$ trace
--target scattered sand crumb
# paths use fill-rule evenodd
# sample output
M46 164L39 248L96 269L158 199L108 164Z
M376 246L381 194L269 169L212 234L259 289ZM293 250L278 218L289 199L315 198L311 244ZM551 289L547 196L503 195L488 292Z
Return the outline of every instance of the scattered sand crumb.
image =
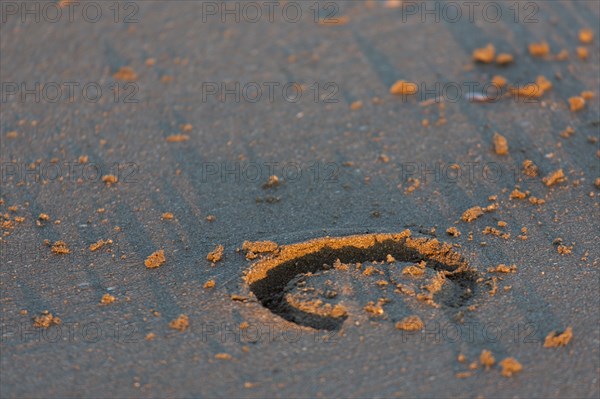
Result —
M520 372L522 369L522 365L515 359L511 357L507 357L498 364L502 367L501 375L506 377L510 377L514 374Z
M48 215L44 213L40 213L38 217L38 219L44 221L48 221L50 219L49 215Z
M185 134L174 134L167 137L166 136L166 141L170 143L184 142L189 140L190 136Z
M40 315L33 318L33 322L34 327L43 328L48 328L53 325L57 325L61 324L61 319L54 316L45 309Z
M172 220L174 217L173 213L169 212L166 212L162 214L161 218L165 220Z
M495 152L498 155L504 155L508 154L508 143L505 137L496 132L493 136L493 141Z
M152 332L150 332L145 336L145 340L150 341L154 340L156 338L156 334Z
M396 323L395 328L406 331L418 331L423 329L424 325L420 317L415 315L407 317Z
M554 331L551 332L546 336L544 344L544 348L553 348L562 346L566 346L569 343L573 336L572 327L568 327L565 331L559 334Z
M518 188L516 188L510 193L509 198L510 199L524 199L526 198L528 194L525 192L520 191Z
M562 168L553 172L547 176L543 178L543 183L544 181L545 185L549 187L557 183L560 183L566 181L566 178L562 169Z
M590 99L594 98L595 94L593 91L582 91L580 94L580 96L586 100L590 100Z
M390 94L399 95L413 95L417 93L418 87L416 83L406 81L402 80L397 80L392 86L389 90Z
M475 206L468 209L462 214L461 219L465 222L470 222L476 219L482 215L484 214L484 209L480 206Z
M536 79L535 83L541 91L541 93L543 93L552 88L552 83L542 75L539 75Z
M531 43L528 48L531 55L537 57L541 57L547 55L550 51L550 47L547 42L542 42L538 43Z
M214 263L221 261L223 257L224 246L219 244L216 248L207 255L207 260Z
M113 74L113 78L117 80L126 81L133 81L137 80L137 75L133 68L132 68L128 66L122 66L118 71Z
M479 366L478 362L476 361L474 361L469 364L469 369L472 370L476 370Z
M51 249L52 252L56 254L69 254L70 250L65 242L59 240L54 243Z
M491 351L487 350L482 350L482 351L480 355L480 360L481 364L485 366L486 370L490 370L488 369L495 364L495 359Z
M164 250L161 249L149 255L145 261L145 266L148 268L156 268L162 265L166 260L164 254Z
M522 165L525 175L529 177L536 177L538 174L538 168L534 163L533 161L529 160L525 160Z
M493 272L498 273L515 273L517 270L517 266L515 265L508 266L504 264L500 264L494 268L493 267L488 269L488 272L493 273Z
M361 101L355 101L351 103L350 108L352 110L358 110L362 108L363 106L363 102Z
M385 7L383 8L400 8L402 5L402 0L386 0L383 6Z
M110 185L118 182L118 178L116 176L112 175L105 175L102 177L102 181L106 184L110 186Z
M110 245L114 242L110 239L106 240L101 239L95 243L90 245L89 247L90 251L94 252L95 251L101 248L106 245Z
M208 215L206 218L207 221L210 222L214 222L216 219L217 218L213 215Z
M170 328L181 331L182 332L186 330L189 326L189 320L188 316L184 314L180 314L178 318L171 321L169 325Z
M506 240L510 239L510 233L503 233L499 230L495 228L488 226L486 226L482 232L485 235L494 235L492 236L500 237Z
M404 191L408 194L410 194L420 187L421 183L420 184L420 179L411 177L407 179L409 183L413 183Z
M575 133L575 129L573 127L569 126L567 126L564 130L560 132L560 136L563 138L568 138L574 134Z
M514 87L512 85L509 89L510 93L520 96L531 98L537 98L543 96L544 92L540 86L536 83L529 83L522 86L518 86Z
M570 108L571 111L574 112L578 111L584 108L585 104L585 100L583 97L577 96L573 96L575 97L570 97L568 100Z
M373 266L369 266L363 271L363 275L369 276L377 272L377 268L376 270Z
M500 88L504 87L506 85L507 81L507 79L500 75L496 75L492 77L491 82L494 85Z
M232 358L233 357L229 354L225 353L218 353L215 355L215 359L226 360L231 360Z
M561 244L557 246L557 250L559 254L563 255L567 255L572 253L573 246L568 246Z
M507 65L513 62L514 61L514 57L510 54L506 53L500 53L496 58L496 63L500 65Z
M103 295L100 301L100 304L105 305L107 305L115 302L116 300L116 298L112 295L107 293Z
M577 57L583 60L587 59L589 55L588 49L584 47L577 47L576 49Z
M337 16L334 18L325 17L323 18L319 18L319 22L318 20L319 25L329 26L338 25L346 25L350 20L350 18L346 15L340 15L342 16Z
M379 301L376 305L373 301L369 301L367 305L362 308L367 312L376 315L383 315L384 311Z
M586 28L579 30L579 39L581 43L588 44L592 42L594 34L592 29Z
M396 260L391 254L387 254L386 258L386 262L388 263L392 263L396 261Z
M14 227L14 223L12 221L8 220L7 220L3 222L2 221L1 227L7 229L13 229ZM0 214L0 220L1 218L2 214L1 216Z
M265 189L279 186L280 182L279 178L275 175L271 175L270 177L269 175L268 181L262 186L264 190Z
M210 289L215 287L215 282L214 280L210 280L208 281L204 284L204 288L206 289Z
M479 48L475 49L472 54L473 60L477 62L488 63L493 63L495 56L495 49L494 45L490 43L485 46L487 47Z
M18 137L18 133L15 131L11 131L7 133L6 136L9 139L14 139Z
M528 200L531 204L536 205L541 205L545 203L545 201L544 199L540 199L534 196L531 197L530 196Z

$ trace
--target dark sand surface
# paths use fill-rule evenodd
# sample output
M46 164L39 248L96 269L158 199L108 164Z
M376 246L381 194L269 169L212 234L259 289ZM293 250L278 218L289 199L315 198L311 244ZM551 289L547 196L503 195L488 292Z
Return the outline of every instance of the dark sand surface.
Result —
M335 2L342 23L332 26L313 23L312 2L302 2L303 18L294 24L277 14L272 24L264 14L258 23L226 21L202 12L201 2L136 1L138 9L121 7L117 24L109 2L99 2L103 13L98 23L86 22L78 8L71 23L65 15L58 23L26 21L10 14L0 27L0 73L3 89L0 117L1 213L8 215L0 244L0 397L600 397L599 196L595 181L600 175L597 141L600 117L599 2L538 1L531 10L522 2L516 24L508 2L502 2L503 19L493 24L476 9L473 23L464 15L458 22L425 20L400 8L385 8L381 2ZM329 330L300 325L271 312L252 295L242 276L251 264L240 250L244 241L271 240L283 246L325 236L404 231L449 243L478 274L468 301L441 301L438 308L396 292L393 284L378 286L404 265L375 264L381 278L334 269L302 277L313 291L287 286L292 295L343 304L348 314L339 329ZM403 79L428 85L470 82L486 83L499 74L513 84L524 84L543 74L554 86L530 103L507 98L493 103L470 103L464 90L455 102L447 91L444 103L418 104L431 96L422 92L404 99L387 92L396 80ZM264 92L260 101L203 98L205 82L278 82L273 103ZM7 95L7 83L79 82L74 101L51 102L52 92L42 93L39 99ZM471 53L489 43L516 58L509 66L473 63ZM545 336L572 326L572 342L561 348L543 348ZM118 102L113 95L114 74L125 65L135 70L134 87L121 82ZM488 371L481 364L465 378L458 378L484 350L490 350L497 361ZM296 103L282 99L281 87L290 81L304 84L303 96ZM420 316L424 330L410 333L396 329L394 324L410 314ZM588 89L596 94L580 112L570 112L567 99ZM510 378L501 375L500 360L515 357L524 369ZM31 319L48 309L62 324L36 329ZM81 87L92 81L104 89L98 103L82 97ZM527 45L546 40L553 56L534 58L528 53ZM469 224L460 220L465 209L498 205ZM508 139L509 155L496 155L491 143L495 131ZM546 202L540 205L508 197L515 186ZM153 270L143 266L148 255L163 249L166 262ZM541 179L561 167L567 181L547 187ZM383 316L364 311L365 305L387 297ZM539 176L531 178L522 173L522 162L529 159L539 167ZM65 241L70 254L54 254L44 242ZM577 32L586 26L595 32L592 44L580 44ZM187 314L190 326L182 332L169 327L172 320ZM221 243L224 258L213 266L205 257ZM497 264L517 265L516 273L488 273ZM509 239L481 233L488 225L510 235ZM102 238L113 242L93 252L88 247ZM100 176L118 173L119 182L108 185ZM576 57L578 45L590 50L587 61ZM332 299L318 294L333 285L338 295ZM187 142L167 142L173 134L188 134ZM262 188L272 173L279 177L280 184ZM419 187L408 193L409 177L419 178ZM99 305L107 292L117 298L113 304ZM133 11L139 22L126 24L121 19ZM570 51L566 61L551 59L563 49ZM448 168L458 163L462 176L454 178ZM445 234L452 225L462 233L458 238ZM576 131L568 139L560 136L568 125ZM137 104L123 101L134 88ZM573 252L560 254L558 238ZM496 277L497 293L490 295L492 277ZM354 101L363 101L362 109L350 110ZM322 98L314 102L315 82ZM41 212L50 218L35 225ZM537 21L523 22L531 11ZM87 170L78 160L87 155ZM525 226L527 240L518 238ZM171 211L172 221L160 216ZM429 267L423 279L433 278Z

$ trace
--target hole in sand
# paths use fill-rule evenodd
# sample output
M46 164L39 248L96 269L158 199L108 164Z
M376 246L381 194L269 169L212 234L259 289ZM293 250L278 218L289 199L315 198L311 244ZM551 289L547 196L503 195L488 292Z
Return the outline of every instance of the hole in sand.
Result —
M264 307L285 319L300 325L320 329L334 330L340 328L348 315L342 306L327 306L323 309L314 303L301 303L293 300L290 293L298 282L304 278L328 270L335 264L354 265L367 262L378 264L380 269L389 268L394 262L388 263L390 254L397 262L408 262L417 263L424 261L424 270L434 275L426 289L428 294L415 295L418 299L437 307L459 308L465 306L475 293L477 273L450 245L431 238L419 237L412 237L410 230L395 234L369 234L340 237L325 237L295 244L280 246L277 250L254 263L246 273L245 280L251 290ZM397 281L391 281L395 286Z

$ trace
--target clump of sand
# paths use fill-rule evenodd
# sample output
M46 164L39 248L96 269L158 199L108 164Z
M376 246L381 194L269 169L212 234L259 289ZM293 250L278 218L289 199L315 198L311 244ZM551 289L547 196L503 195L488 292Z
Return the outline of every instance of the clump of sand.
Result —
M164 253L164 250L160 250L156 251L147 257L147 258L144 263L147 268L157 268L161 266L166 260Z
M207 255L207 260L213 263L215 263L221 261L223 257L224 247L223 245L217 245L217 247Z
M565 331L559 334L553 330L546 336L544 344L544 348L553 348L557 347L566 346L571 340L573 336L572 327L568 327Z
M55 316L47 310L44 310L41 315L33 317L33 323L34 327L43 328L48 328L53 325L61 325L61 319Z
M185 314L180 314L178 317L170 322L169 327L171 328L182 332L186 330L189 326L189 319L187 315Z
M415 315L411 315L413 316L408 316L396 323L395 328L406 331L418 331L423 329L424 324L420 317Z
M506 377L510 377L514 374L519 373L522 369L522 365L515 359L511 357L507 357L498 364L502 367L501 375Z

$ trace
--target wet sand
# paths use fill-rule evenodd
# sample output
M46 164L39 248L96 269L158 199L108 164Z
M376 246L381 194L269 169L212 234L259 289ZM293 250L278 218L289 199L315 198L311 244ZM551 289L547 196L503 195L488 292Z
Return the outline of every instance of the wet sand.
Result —
M466 14L457 21L425 19L411 9L387 7L381 2L333 2L339 7L314 13L306 1L299 22L278 10L270 23L264 8L261 19L220 22L221 13L192 2L141 2L129 8L121 2L118 15L104 2L98 22L88 22L77 8L71 22L64 13L61 21L22 22L11 8L0 28L0 72L3 87L0 128L2 253L0 265L1 397L597 397L600 393L598 202L600 108L598 4L594 2L537 2L534 10L521 5L518 17L502 2L503 19L493 23L477 9L472 23ZM414 238L445 247L451 258L348 238L344 250L334 250L331 237L397 235L407 229ZM303 261L306 251L287 258L287 269L280 269L277 256L319 238L324 246ZM499 75L506 79L505 96L493 102L477 91ZM260 287L252 276L265 263L280 271ZM400 95L389 92L398 80L417 83L417 93ZM537 80L536 95L516 100L517 89ZM587 96L584 91L595 92L577 112L569 98ZM47 87L22 98L22 82L30 89L38 82ZM52 82L59 83L63 95L55 103ZM67 101L67 82L75 82L73 100ZM539 50L528 45L546 41L550 51ZM591 27L592 43L579 32ZM458 267L469 276L448 274ZM264 91L256 101L256 84ZM252 246L243 242L275 242Z

